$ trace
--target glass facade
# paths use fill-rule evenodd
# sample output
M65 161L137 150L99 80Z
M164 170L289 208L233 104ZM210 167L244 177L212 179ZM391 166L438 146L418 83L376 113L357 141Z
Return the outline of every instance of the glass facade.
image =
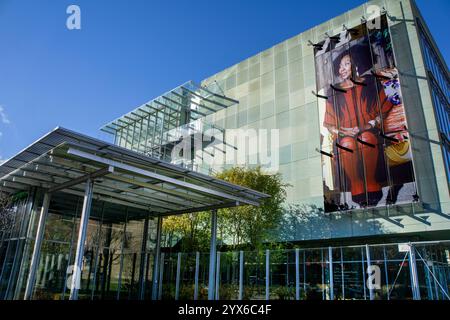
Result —
M418 20L418 28L425 64L428 74L435 113L437 120L440 139L442 146L442 151L445 163L445 167L448 181L450 182L450 107L449 103L450 95L450 83L448 69L446 66L438 56L421 23Z
M108 299L137 299L141 297L149 299L151 291L155 223L152 219L146 224L145 220L133 218L125 207L115 207L102 202L94 201L91 218L88 225L78 299L85 300ZM65 208L57 200L58 196L54 196L50 207L40 254L32 298L38 300L68 300L70 291L68 285L72 273L81 212L82 199L75 197L64 197ZM14 212L11 230L1 233L0 256L0 299L23 299L35 237L40 208L31 207L33 203L42 203L42 194L38 193L27 200L20 201L13 208ZM147 227L147 240L143 245L144 227Z
M204 163L204 158L220 158L231 148L242 152L245 166L264 165L261 152L247 137L227 136L226 132L234 128L259 133L261 129L278 131L278 144L270 144L269 154L279 154L278 169L288 186L285 215L275 231L280 241L298 244L298 248L281 250L253 251L225 251L217 253L216 284L215 296L219 299L345 300L392 299L449 299L450 279L450 241L418 242L426 239L449 240L450 219L449 179L450 175L449 86L448 70L439 57L414 12L414 5L408 0L375 0L280 43L210 77L197 86L190 82L168 92L104 126L102 130L114 135L115 145L205 173L212 174L234 165L230 163ZM155 221L142 219L147 214L126 206L95 200L88 225L78 299L149 299L153 294L160 299L201 300L208 298L209 254L202 252L179 252L170 245L162 250L158 274L154 275ZM330 86L335 83L320 77L334 78L330 60L319 58L316 48L332 35L340 35L344 30L361 29L362 17L374 5L387 10L381 35L390 40L379 46L374 45L380 38L378 33L363 32L371 64L353 70L356 75L371 79L376 98L373 104L381 110L382 92L395 102L399 95L401 82L405 109L397 99L395 130L389 130L383 114L367 121L376 130L377 166L384 177L384 186L376 190L380 206L369 206L368 157L373 147L371 141L359 141L354 151L363 155L355 176L361 177L364 199L354 208L345 201L353 196L351 190L357 182L341 177L349 172L341 164L344 160L339 152L335 163L328 160L344 144L328 139L329 128L323 125L327 104L321 95L333 102L328 111L337 111L338 91ZM52 197L32 297L36 299L69 299L68 284L75 258L76 240L80 224L82 198L66 195ZM29 271L43 195L37 191L16 202L10 211L9 227L0 232L0 299L23 299ZM201 146L200 151L174 159L172 150L185 138ZM389 151L400 142L409 147L402 157L389 157ZM347 56L358 57L356 37L346 46ZM376 288L366 286L368 265L373 266ZM413 238L417 240L412 249L406 251L395 242ZM428 138L438 126L441 147ZM399 179L395 159L401 164L407 179ZM419 89L430 92L432 106L418 93ZM360 239L369 239L373 244L376 235L382 245L363 245ZM354 246L335 245L334 239L345 239ZM424 163L441 171L433 173L416 164ZM302 240L311 240L321 244L307 249ZM391 187L401 201L389 201ZM398 71L396 76L386 78L386 68ZM344 59L334 52L322 53L330 58ZM423 64L426 69L426 87L420 75ZM161 285L152 293L152 281L157 279ZM354 84L363 87L365 83L353 76ZM427 201L426 192L433 193L433 203ZM445 184L439 180L446 170ZM383 61L375 64L375 56ZM332 247L323 247L324 240ZM165 189L169 194L177 191Z
M450 242L434 243L413 243L413 255L401 249L406 244L393 244L291 249L287 250L245 251L218 252L215 299L239 300L412 300L416 293L423 300L448 300L450 287ZM207 272L210 257L200 258L196 265L196 256L204 256L199 253L170 253L166 252L160 277L163 281L158 297L168 300L201 300L207 298ZM368 273L367 269L369 265L373 267L374 287L367 287ZM413 277L412 267L417 271L417 278Z
M300 206L309 210L306 226L299 224L293 240L315 240L330 237L347 237L443 230L449 230L450 224L445 216L450 210L449 183L449 161L448 72L421 29L422 21L413 2L408 0L385 1L374 0L254 55L202 81L200 87L213 91L220 106L227 98L237 102L214 110L196 109L195 115L183 122L181 118L182 110L183 85L154 100L168 106L148 116L142 108L126 115L114 123L114 131L106 131L114 134L118 145L152 155L211 175L233 166L267 166L261 147L266 141L268 155L278 155L276 170L288 185L286 207ZM346 95L329 87L340 82L341 76L333 65L344 49L353 60L354 96L362 99L345 104L364 113L359 117L368 120L364 124L349 112L335 123L336 130L348 132L351 123L358 122L359 136L333 138L333 129L324 117L330 109L337 114ZM188 159L174 160L171 153L184 136L193 136L193 145L201 141L200 153L196 149ZM419 92L424 86L420 77L412 78L410 74L420 75L422 64L428 70L435 114L429 114L429 103ZM418 214L433 214L431 228L413 217ZM442 148L438 150L431 136L436 125L439 129ZM379 9L374 20L361 21L361 16L370 17L375 7ZM204 105L205 95L196 100L188 106ZM275 130L278 138L266 137L265 142L261 135L264 130L268 135ZM215 129L219 134L212 137L205 133ZM447 172L445 184L442 180L443 166ZM233 154L232 162L220 161ZM332 213L335 220L330 222L327 213ZM352 154L342 148L344 144L352 150ZM422 43L423 61L419 52ZM286 209L286 216L295 214ZM227 134L234 130L238 135ZM213 159L209 164L202 160ZM430 178L431 169L436 173Z
M215 298L231 300L379 300L412 299L418 295L425 300L449 300L450 280L450 241L432 241L434 242L396 243L373 245L341 246L253 251L218 251L215 278ZM162 249L159 273L153 276L155 222L134 218L126 208L112 207L101 202L94 202L92 216L89 222L83 259L79 297L83 300L119 300L150 299L154 276L158 278L157 299L204 300L208 297L210 255L203 252L178 252L169 248ZM49 210L32 297L41 300L59 300L68 299L69 291L67 283L71 273L70 267L74 262L74 252L81 211L81 199L65 197L65 204L59 203L56 195ZM0 299L23 299L36 227L36 214L41 208L32 204L41 202L42 194L36 192L17 202L12 208L11 228L1 234L0 253ZM367 282L373 273L374 288L368 287Z
M36 208L31 208L28 199L24 199L17 202L11 209L9 213L10 218L6 219L2 214L2 231L0 235L0 299L13 299L19 297L21 293L21 284L26 276L29 262L27 259L31 240L29 237L33 232L35 228L34 217Z

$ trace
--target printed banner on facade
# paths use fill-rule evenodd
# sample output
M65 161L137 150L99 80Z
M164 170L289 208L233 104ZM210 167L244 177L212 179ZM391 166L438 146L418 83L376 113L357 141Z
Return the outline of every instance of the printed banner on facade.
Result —
M328 39L315 48L316 79L319 107L325 211L330 212L359 208L411 202L417 197L414 177L410 144L400 84L388 27L386 17L382 15L378 24L364 25L349 30L345 30L339 35Z

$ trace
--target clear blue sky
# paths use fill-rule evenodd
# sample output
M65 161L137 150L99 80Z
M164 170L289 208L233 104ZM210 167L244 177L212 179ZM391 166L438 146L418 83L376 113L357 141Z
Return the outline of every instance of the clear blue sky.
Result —
M365 2L364 0L319 0L315 1L249 0L142 1L122 0L0 0L0 158L8 158L47 132L59 125L96 137L107 138L97 130L102 125L166 91L188 80L199 81L269 47ZM450 50L447 25L450 9L450 0L416 0L445 58L449 62ZM71 4L80 5L82 13L82 30L70 31L66 29L66 7Z

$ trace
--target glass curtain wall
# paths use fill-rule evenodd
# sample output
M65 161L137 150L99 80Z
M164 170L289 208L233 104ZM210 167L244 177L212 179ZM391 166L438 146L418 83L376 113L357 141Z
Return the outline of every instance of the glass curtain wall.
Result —
M416 286L422 300L449 300L450 280L450 241L437 243L414 243L412 249L415 254L415 264L417 272L417 283L413 276L411 254L403 248L408 244L389 244L361 246L292 249L284 250L269 250L267 262L267 252L243 251L243 273L241 278L240 269L240 252L218 252L218 260L215 296L219 299L238 300L242 291L242 300L265 300L267 291L271 300L315 300L411 300ZM162 285L159 289L161 299L195 300L207 298L208 282L207 271L209 267L209 254L201 254L202 258L196 263L197 253L180 253L180 260L177 253L166 253L164 257L164 268L161 272ZM368 279L373 279L373 288L367 285ZM196 286L198 286L197 297L195 297ZM181 274L177 278L177 268ZM372 268L369 273L368 266ZM197 282L196 272L199 276Z
M440 137L443 147L443 153L448 182L450 182L450 109L449 105L450 93L450 82L448 73L448 69L438 56L431 43L422 25L418 19L417 21L420 41L422 46L422 51L424 58L425 65L428 75L435 113L438 124L438 129L440 133Z
M37 209L32 206L35 193L34 189L30 192L19 195L19 199L8 209L2 213L0 233L0 299L12 299L20 294L21 288L21 281L16 281L25 271L26 266L22 263L22 259L30 243L28 236L33 230L35 226L33 218Z
M424 300L450 300L450 241L412 243L412 248L405 244L390 244L255 251L230 251L217 253L216 297L220 299L264 300L268 299L349 300L409 300L419 296ZM155 231L156 222L150 219L148 224L131 210L94 201L92 213L87 232L79 293L79 299L150 299L151 295ZM81 208L81 199L75 198L61 203L56 195L51 203L34 286L33 299L68 299L70 290L67 285L71 272L70 267L74 260ZM1 299L23 299L40 208L39 204L32 207L26 197L12 207L11 228L1 234L0 255L0 287ZM163 250L161 254L158 295L159 299L203 300L208 298L209 254L201 252L181 253ZM376 287L369 288L366 283L372 274ZM42 203L42 194L37 194L35 204ZM144 227L148 233L147 241L143 243ZM369 265L373 273L368 273Z
M102 299L135 299L151 297L151 289L155 223L151 218L147 224L141 213L131 212L127 208L94 200L88 225L81 274L79 293L80 300ZM38 300L53 300L68 299L70 294L69 288L74 260L81 213L82 199L75 197L67 197L56 194L52 198L45 227L32 298ZM11 206L10 226L4 229L0 236L0 299L23 299L29 272L29 266L34 247L34 240L42 204L43 194L39 192L33 200L33 193ZM143 245L144 227L148 228L146 241Z

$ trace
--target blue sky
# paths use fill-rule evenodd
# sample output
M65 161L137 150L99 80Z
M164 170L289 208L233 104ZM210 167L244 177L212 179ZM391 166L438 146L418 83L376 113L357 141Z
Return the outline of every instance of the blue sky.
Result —
M100 126L187 80L199 81L265 49L365 2L364 0L275 1L239 0L214 1L200 0L190 1L70 0L0 0L0 158L7 159L58 125L104 139L108 137L98 130ZM450 0L416 0L447 62L450 58L447 23L450 6ZM66 9L72 3L81 7L82 29L69 31L66 27Z

